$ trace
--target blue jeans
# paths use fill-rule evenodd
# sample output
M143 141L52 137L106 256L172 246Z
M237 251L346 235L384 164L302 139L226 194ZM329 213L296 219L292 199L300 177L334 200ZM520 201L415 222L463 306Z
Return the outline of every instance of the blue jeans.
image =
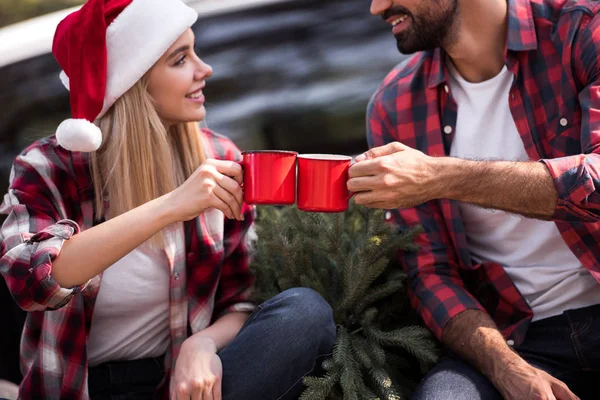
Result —
M336 331L331 308L321 296L311 289L303 288L295 288L286 291L261 304L246 322L234 340L218 354L222 362L223 368L222 390L223 400L261 400L298 399L304 387L302 377L319 373L321 362L332 354ZM155 371L157 362L147 361L147 368L130 368L126 366L135 362L111 363L99 367L109 369L108 375L101 378L98 372L90 373L90 391L92 400L129 400L148 399L160 381L147 379L151 376L162 376ZM109 392L92 392L92 388L115 388ZM116 364L123 364L116 368Z
M308 288L294 288L286 291L260 305L250 317L234 341L219 353L223 366L223 400L254 400L297 399L303 390L302 378L307 375L319 373L321 362L332 354L336 335L336 331L331 308L319 294Z
M529 327L526 338L522 344L513 349L532 365L546 372L567 384L571 391L584 400L599 398L598 382L600 382L600 304L579 309L565 311L563 314L534 322ZM420 384L412 398L416 400L471 400L480 399L491 400L502 399L502 397L489 380L455 355L450 355L433 368Z

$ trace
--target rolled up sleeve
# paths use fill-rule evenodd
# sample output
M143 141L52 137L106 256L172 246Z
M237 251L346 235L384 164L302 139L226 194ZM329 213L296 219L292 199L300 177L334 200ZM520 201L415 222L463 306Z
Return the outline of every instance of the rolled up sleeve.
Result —
M583 222L595 222L600 221L600 60L598 56L600 52L600 17L596 16L582 22L578 39L573 44L572 60L574 75L581 88L578 98L581 109L581 130L572 134L581 142L581 154L568 155L559 158L539 160L547 166L552 177L558 195L558 199L553 219L560 221Z
M552 177L558 196L556 208L552 219L557 221L590 222L600 221L600 154L581 154L572 156L553 159L541 160L547 167Z
M70 288L62 288L52 277L52 262L59 254L65 241L70 239L73 235L79 233L80 228L76 222L66 217L67 202L72 200L65 200L65 181L67 177L64 171L60 172L54 170L58 167L47 160L38 148L29 153L17 157L12 169L10 187L0 208L0 213L7 216L0 230L0 272L17 304L26 311L40 311L57 309L67 304L72 297L83 290L86 285Z

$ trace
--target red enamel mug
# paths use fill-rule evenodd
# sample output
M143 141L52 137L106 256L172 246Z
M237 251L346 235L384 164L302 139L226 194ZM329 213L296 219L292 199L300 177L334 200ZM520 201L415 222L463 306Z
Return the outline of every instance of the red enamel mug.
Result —
M351 156L322 154L304 154L298 156L298 173L297 204L298 208L304 211L321 212L340 212L345 211L348 207L348 202L351 195L347 188L348 172L352 160Z
M243 185L244 193L244 202L251 204L266 204L283 205L294 204L296 199L296 164L297 152L285 151L259 150L245 151L242 153L243 157L241 164L243 168L244 181Z

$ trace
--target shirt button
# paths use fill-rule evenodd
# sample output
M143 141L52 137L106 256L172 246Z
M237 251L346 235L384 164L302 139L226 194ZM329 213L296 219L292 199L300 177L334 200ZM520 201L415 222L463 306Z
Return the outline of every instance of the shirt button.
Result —
M179 280L180 276L181 275L177 272L176 271L173 275L173 276L175 280Z
M453 130L454 129L450 126L448 125L444 127L444 132L447 134L451 134Z
M565 118L561 118L560 121L560 125L564 127L568 125L568 120Z
M183 336L183 332L179 331L177 333L176 331L175 337L179 339L180 338Z
M514 340L510 339L508 341L507 339L507 344L510 346L514 346L515 343Z
M449 93L449 89L448 85L444 85L444 91L447 93Z

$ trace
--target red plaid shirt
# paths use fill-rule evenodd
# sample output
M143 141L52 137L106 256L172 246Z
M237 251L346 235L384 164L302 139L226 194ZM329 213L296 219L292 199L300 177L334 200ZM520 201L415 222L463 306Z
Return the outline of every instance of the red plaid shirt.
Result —
M553 219L570 249L593 276L600 280L600 190L600 116L600 2L589 0L508 0L508 28L505 64L515 78L508 97L497 101L508 101L511 112L530 159L545 163L553 177L559 198ZM411 301L429 328L439 337L448 321L467 308L488 311L504 335L519 343L523 340L533 313L501 265L491 262L476 264L472 261L457 202L444 199L425 203L414 208L393 210L387 216L400 227L421 224L425 232L418 237L419 251L400 253L400 260L409 276ZM448 85L449 75L443 49L419 53L397 66L385 79L374 95L368 109L368 145L374 147L398 141L432 156L448 156L456 128L457 106Z
M94 225L93 212L94 193L87 154L67 151L58 146L54 136L35 143L18 156L14 162L9 190L0 209L7 218L1 230L0 272L5 279L16 302L28 313L21 345L21 358L24 377L19 394L24 399L88 399L86 343L101 277L95 277L88 284L71 289L61 288L51 277L52 261L59 253L63 243L73 235ZM188 328L195 333L205 328L216 318L229 311L251 311L255 307L246 300L253 280L249 271L253 230L253 208L244 206L245 222L225 219L220 211L211 209L194 220L169 227L166 251L171 269L170 290L170 328L171 344L166 356L167 380L175 363L181 345L188 335ZM239 159L239 150L227 139L204 129L202 137L207 158Z

